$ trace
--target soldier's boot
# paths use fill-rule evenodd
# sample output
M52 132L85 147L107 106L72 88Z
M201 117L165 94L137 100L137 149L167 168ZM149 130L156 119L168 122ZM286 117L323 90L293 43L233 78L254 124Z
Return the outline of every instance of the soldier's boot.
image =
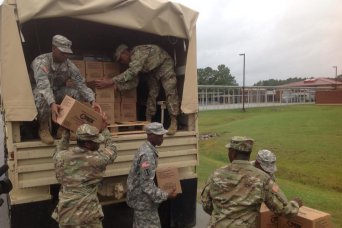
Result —
M148 115L146 115L146 121L151 123L152 121L152 116Z
M57 139L61 139L62 137L62 133L63 135L64 130L66 130L65 128L61 127L59 127L57 131L56 136ZM70 134L70 140L75 141L77 140L76 134L75 133L71 131Z
M42 121L40 122L39 131L39 136L42 142L46 143L47 144L53 144L54 142L53 136L52 138L49 128L48 121L47 119L46 121Z
M167 134L170 135L174 135L176 133L177 129L177 120L176 116L171 116L171 122L169 127L168 130Z

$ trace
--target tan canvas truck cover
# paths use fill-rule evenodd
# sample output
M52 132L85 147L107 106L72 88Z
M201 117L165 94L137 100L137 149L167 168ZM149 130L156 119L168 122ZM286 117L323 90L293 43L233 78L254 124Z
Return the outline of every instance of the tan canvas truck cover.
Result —
M0 83L2 106L5 111L5 117L7 121L30 121L34 119L37 114L34 102L21 43L21 39L16 20L18 16L19 25L29 20L46 18L61 17L69 17L96 22L119 27L146 32L163 36L173 36L189 40L188 52L186 63L184 88L181 109L185 114L196 113L198 109L197 84L196 51L196 29L195 25L198 15L198 13L180 4L167 1L149 0L89 0L77 1L79 4L69 0L6 0L0 7Z

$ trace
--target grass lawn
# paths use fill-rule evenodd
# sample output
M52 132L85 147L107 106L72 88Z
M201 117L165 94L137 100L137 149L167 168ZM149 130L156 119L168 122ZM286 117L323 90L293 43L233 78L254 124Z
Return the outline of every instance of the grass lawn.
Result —
M224 146L233 135L242 135L252 137L255 141L252 158L255 158L256 152L260 149L268 149L276 154L278 170L276 174L278 183L289 198L296 196L302 197L305 205L313 208L331 213L335 227L342 227L342 119L342 106L295 105L291 106L259 108L251 108L243 112L239 110L200 111L199 116L199 134L216 133L217 136L200 142L200 164L198 168L199 180L199 187L203 186L205 181L215 168L222 166L227 163L227 152Z

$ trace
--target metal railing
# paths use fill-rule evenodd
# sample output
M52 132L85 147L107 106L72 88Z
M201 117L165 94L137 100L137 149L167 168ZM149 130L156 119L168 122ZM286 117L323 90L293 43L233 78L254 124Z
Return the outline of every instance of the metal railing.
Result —
M315 102L315 94L317 90L331 90L331 87L283 87L279 86L275 87L269 86L255 86L245 87L243 97L242 94L242 87L238 86L230 86L198 85L198 101L200 110L221 109L233 109L242 108L242 100L244 96L245 107L257 107L274 106L296 104L311 104Z

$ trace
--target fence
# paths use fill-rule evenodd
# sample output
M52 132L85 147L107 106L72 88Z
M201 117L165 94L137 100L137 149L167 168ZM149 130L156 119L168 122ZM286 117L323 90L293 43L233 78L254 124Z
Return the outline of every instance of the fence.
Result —
M198 85L198 96L199 108L200 110L219 109L235 109L245 107L255 107L274 106L296 104L311 104L315 102L315 94L317 90L331 90L331 87L287 87L255 86L247 87L243 88L239 86L228 86Z

